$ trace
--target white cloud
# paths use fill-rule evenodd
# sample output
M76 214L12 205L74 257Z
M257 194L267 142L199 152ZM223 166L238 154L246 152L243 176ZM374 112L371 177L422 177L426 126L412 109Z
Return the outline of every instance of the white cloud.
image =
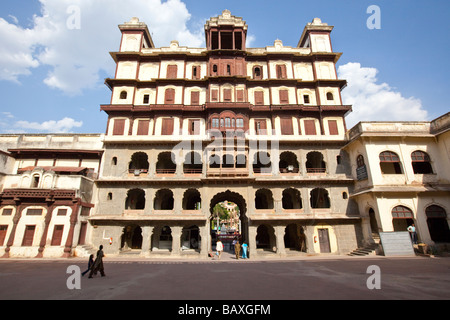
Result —
M94 0L79 0L75 2L71 0L41 0L41 13L34 16L32 29L25 29L0 18L0 38L2 42L0 49L0 79L19 82L19 77L29 75L33 68L44 65L50 66L50 70L43 81L50 87L58 89L70 95L80 94L82 90L104 85L101 76L102 72L114 76L115 64L109 55L109 51L117 51L120 44L120 32L116 26L136 16L142 21L146 22L157 46L168 46L171 40L178 40L181 46L200 46L204 40L200 28L193 32L187 29L187 23L191 17L184 3L180 0ZM69 10L74 7L79 10Z
M342 92L343 104L352 105L353 112L345 119L349 128L361 121L414 121L427 120L428 115L426 110L424 110L420 100L414 97L404 98L401 93L396 91L386 83L377 83L376 77L378 70L374 68L361 67L360 63L354 63L350 62L338 68L338 78L347 80L348 85Z
M45 121L41 123L36 122L20 121L15 122L13 126L15 128L14 131L28 132L31 128L32 131L42 132L61 133L66 133L70 132L74 128L81 127L83 123L82 121L75 121L74 119L67 117L57 121L51 120Z

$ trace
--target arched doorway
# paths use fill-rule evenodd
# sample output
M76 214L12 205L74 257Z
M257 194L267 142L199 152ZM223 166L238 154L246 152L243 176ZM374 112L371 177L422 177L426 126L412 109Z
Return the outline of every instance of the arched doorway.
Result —
M436 205L429 205L425 210L427 218L427 223L431 239L435 242L439 243L441 242L450 243L450 233L449 226L447 220L447 214L444 208Z
M246 216L247 205L243 197L238 193L228 190L217 194L211 199L210 206L210 219L209 223L210 227L211 243L211 250L215 250L215 244L219 239L223 242L225 251L232 251L233 249L231 244L236 237L241 243L245 241L248 245L248 220Z
M191 225L193 226L185 227L182 229L181 242L181 248L183 251L188 250L192 250L199 251L201 247L201 240L199 227L195 225Z
M122 251L126 251L132 249L141 249L142 247L142 230L140 226L133 225L129 225L125 227L124 226L121 238L121 249Z
M263 224L257 228L256 241L256 248L258 249L262 249L265 251L272 251L276 248L275 239L275 233L273 227Z
M306 252L306 236L305 236L303 227L294 223L287 226L286 225L284 239L285 248L291 250Z

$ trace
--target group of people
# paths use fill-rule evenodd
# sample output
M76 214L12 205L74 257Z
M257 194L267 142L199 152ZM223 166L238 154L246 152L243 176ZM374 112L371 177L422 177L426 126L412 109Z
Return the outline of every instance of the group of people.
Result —
M90 271L88 278L92 278L92 276L97 274L97 272L101 272L100 273L103 278L105 275L104 270L103 259L104 255L103 251L103 247L101 244L97 252L97 256L95 260L94 259L94 255L92 254L90 255L88 265L88 269L82 273L82 277L83 276L88 272Z
M242 250L242 259L244 259L248 258L247 256L248 246L245 241L241 246L238 239L236 238L235 238L232 243L236 257L238 260L241 254L241 248ZM216 255L217 255L219 260L220 260L222 253L224 249L223 243L219 239L216 243ZM212 256L213 258L214 260L214 256Z

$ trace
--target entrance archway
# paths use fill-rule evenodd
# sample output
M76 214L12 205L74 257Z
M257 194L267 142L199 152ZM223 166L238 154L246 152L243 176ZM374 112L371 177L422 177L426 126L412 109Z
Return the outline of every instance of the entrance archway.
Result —
M140 226L134 225L129 225L123 228L123 232L121 238L121 249L122 251L126 251L132 249L141 249L142 247L142 230Z
M275 233L273 227L268 225L262 224L257 228L256 241L256 248L258 249L262 249L266 251L272 251L276 248L275 239Z
M232 250L231 243L237 237L241 243L245 241L248 245L248 220L246 216L247 207L245 199L238 193L227 190L227 191L218 193L211 199L210 206L210 218L209 222L211 239L211 250L215 250L215 244L219 238L224 244L224 250L228 251Z
M285 231L284 240L285 248L288 249L297 251L306 252L306 238L303 227L298 225L294 223L293 223L286 226Z

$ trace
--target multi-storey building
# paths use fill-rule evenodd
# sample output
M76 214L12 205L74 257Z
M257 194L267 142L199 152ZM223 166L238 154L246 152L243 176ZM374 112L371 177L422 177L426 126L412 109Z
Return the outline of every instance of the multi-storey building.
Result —
M111 53L116 65L115 77L105 80L111 91L111 102L100 107L108 116L106 134L0 135L0 255L6 257L20 256L39 257L82 255L101 244L108 255L135 253L151 257L183 257L206 258L219 237L227 246L236 236L248 244L251 258L259 255L318 254L346 254L360 246L372 243L378 231L404 231L409 224L416 223L420 241L430 245L449 243L450 179L448 172L450 153L450 114L425 122L361 122L347 132L345 117L352 107L342 103L340 92L347 82L337 78L335 65L341 54L332 50L330 34L333 28L316 18L306 25L296 47L284 46L280 39L265 48L246 48L247 24L226 10L205 23L206 48L187 48L172 40L169 47L156 48L146 25L135 18L119 26L122 34L119 51ZM219 206L228 210L228 214L220 213Z
M93 199L94 181L97 177L103 152L101 138L99 134L54 134L50 135L36 134L12 134L0 136L0 202L0 255L6 257L22 256L29 257L51 257L72 256L77 245L87 244L88 217L94 205Z
M361 122L348 131L348 144L342 149L348 152L352 169L352 175L355 180L355 189L350 196L358 203L363 221L364 238L369 239L380 231L388 232L393 231L406 231L408 226L415 224L419 242L445 248L444 244L450 243L449 219L448 214L450 207L450 173L447 169L450 165L450 112L432 121L378 122Z
M104 142L104 164L101 176L96 182L98 189L98 205L91 216L93 244L111 241L105 252L118 253L134 248L145 255L170 254L176 256L198 252L203 258L214 246L217 235L211 227L214 219L213 206L224 200L236 203L239 208L242 238L248 243L252 257L263 252L287 253L299 251L345 253L358 246L360 239L360 219L357 205L348 196L353 186L347 154L340 150L346 141L344 116L352 107L342 104L340 92L347 82L337 78L335 65L341 54L332 50L330 35L333 28L317 19L306 25L296 48L285 46L279 39L266 48L246 48L247 25L242 18L233 16L226 9L222 14L207 21L205 25L206 48L187 48L172 40L169 47L156 48L146 25L135 18L119 26L122 33L119 52L110 53L117 65L115 77L105 80L112 92L110 104L100 106L108 115L108 124ZM192 238L199 246L190 245Z

